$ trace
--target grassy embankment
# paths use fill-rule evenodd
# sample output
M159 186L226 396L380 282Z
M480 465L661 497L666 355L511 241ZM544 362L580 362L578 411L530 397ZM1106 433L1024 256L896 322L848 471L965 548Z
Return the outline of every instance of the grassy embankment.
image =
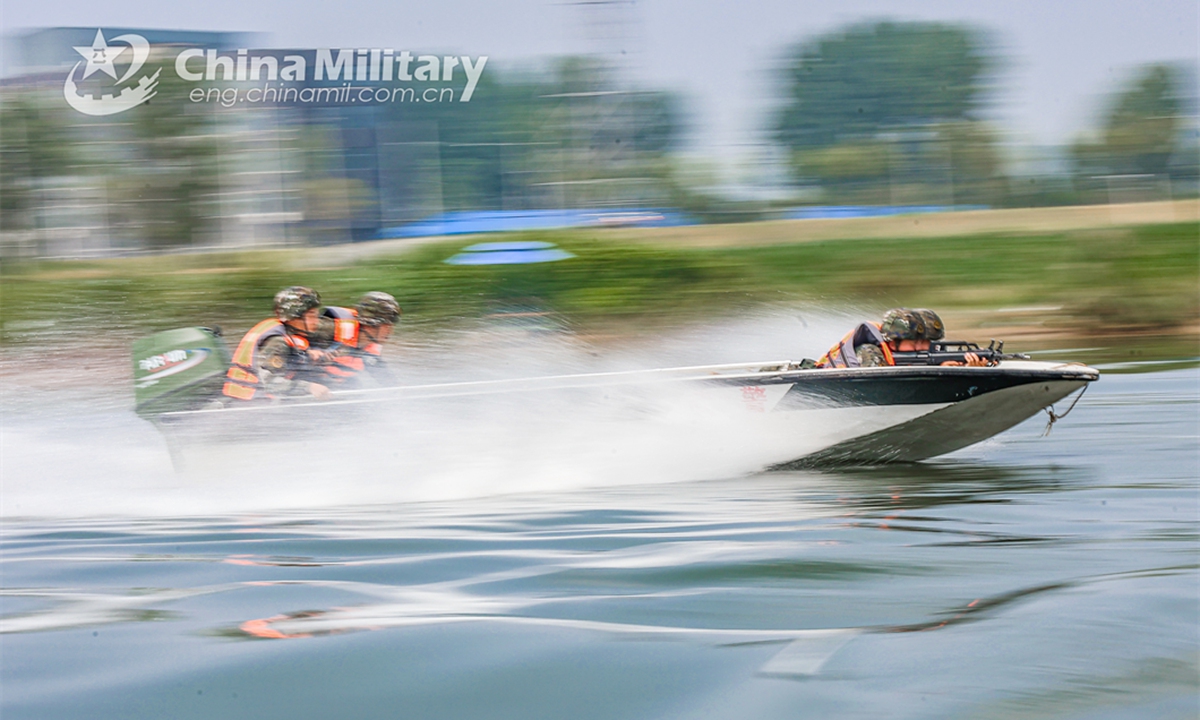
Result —
M296 283L316 286L330 304L349 304L361 292L378 289L394 293L404 307L407 332L431 331L486 314L499 306L535 303L555 311L581 332L619 336L747 310L765 304L855 305L883 309L893 305L927 306L942 310L956 336L1007 338L1014 349L1085 345L1111 348L1078 358L1090 361L1195 357L1200 326L1200 228L1193 222L1078 230L819 240L739 244L738 234L755 235L754 225L691 228L698 242L687 243L688 229L678 229L656 242L654 232L573 230L503 238L549 240L578 255L574 260L539 265L466 267L443 264L445 258L476 239L456 239L364 252L330 252L323 249L186 255L126 259L5 264L2 278L3 344L11 346L67 340L85 331L119 344L144 333L182 325L220 323L234 336L270 312L271 297L279 287Z

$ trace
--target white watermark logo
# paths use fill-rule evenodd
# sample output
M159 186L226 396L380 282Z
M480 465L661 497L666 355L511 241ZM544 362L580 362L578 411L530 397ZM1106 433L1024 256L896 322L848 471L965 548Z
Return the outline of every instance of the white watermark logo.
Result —
M92 46L79 46L73 47L87 62L81 79L85 80L98 71L109 75L115 82L112 87L114 91L139 72L149 56L150 46L144 37L134 34L125 34L112 38L113 43L124 43L125 47L110 46L104 37L102 31L98 29ZM76 84L75 77L84 61L80 60L74 65L64 84L64 96L69 105L81 113L94 116L104 116L119 113L142 104L155 95L161 69L155 71L152 75L139 77L136 85L127 86L115 94L88 95L80 93ZM132 53L127 70L118 78L114 62L128 51Z
M422 54L385 48L321 48L310 50L220 50L213 48L192 47L180 50L169 65L181 82L194 84L185 94L190 103L213 103L228 108L238 105L287 105L308 104L331 105L414 103L466 103L472 99L489 57L485 56ZM141 35L126 33L107 40L99 29L91 46L73 47L84 59L75 63L64 83L64 96L70 106L84 114L96 116L110 115L134 108L155 96L162 68L137 78L151 53L150 43ZM88 94L77 86L98 72L108 75L114 82L108 92ZM129 66L118 78L117 61Z
M214 49L188 48L177 54L174 65L175 73L185 82L209 84L192 88L187 95L191 102L218 103L227 108L240 103L257 104L369 104L470 102L488 60L487 56L434 56L390 49L320 49L287 53L269 50L252 52L247 49L223 52ZM447 85L456 82L464 83L461 90Z

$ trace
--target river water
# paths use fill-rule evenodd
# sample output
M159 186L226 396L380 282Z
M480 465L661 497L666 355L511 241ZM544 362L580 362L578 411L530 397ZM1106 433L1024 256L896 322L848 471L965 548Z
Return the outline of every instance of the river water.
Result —
M315 473L305 454L280 458L256 479L174 474L154 433L127 411L106 407L81 415L69 406L11 413L5 428L0 633L0 714L5 720L75 718L1174 718L1200 717L1200 591L1197 534L1200 463L1200 371L1189 369L1128 375L1106 374L1045 438L1043 415L977 447L913 466L714 477L661 445L670 462L606 463L594 456L537 463L550 446L523 447L524 465L506 466L498 486L469 473L500 448L466 439L436 447L447 471L421 470L419 492L386 494L407 481L377 464L368 478L338 472L337 462ZM354 453L331 438L328 455Z

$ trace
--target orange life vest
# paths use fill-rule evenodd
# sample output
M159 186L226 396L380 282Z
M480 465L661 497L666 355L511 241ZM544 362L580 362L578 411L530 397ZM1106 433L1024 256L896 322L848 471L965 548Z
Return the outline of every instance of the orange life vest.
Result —
M333 306L326 306L322 312L322 316L330 318L334 321L334 343L352 347L357 347L360 326L357 317L357 310Z
M222 391L225 396L241 400L252 400L262 388L262 381L254 372L257 366L257 349L270 338L281 336L290 347L299 352L307 351L309 345L307 338L289 333L279 320L272 318L258 323L241 340L232 358L232 364L227 373L227 378Z
M321 314L334 320L334 343L329 352L338 352L340 345L347 349L332 358L333 362L325 366L325 371L337 383L343 383L365 370L365 364L363 358L364 354L378 357L382 356L382 345L373 341L360 348L359 345L361 325L357 320L357 310L333 306L326 306Z
M895 365L891 349L881 332L881 323L863 323L849 333L818 360L816 367L821 368L845 368L862 367L856 353L857 347L866 344L872 344L880 347L886 364L890 366Z

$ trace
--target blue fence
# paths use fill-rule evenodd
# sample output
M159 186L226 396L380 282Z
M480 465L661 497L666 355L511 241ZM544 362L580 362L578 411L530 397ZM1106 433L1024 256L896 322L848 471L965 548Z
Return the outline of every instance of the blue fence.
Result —
M677 210L630 208L620 209L493 211L469 211L445 213L405 225L380 229L378 238L401 238L539 230L578 227L673 227L698 224L696 220ZM983 205L916 205L912 206L809 206L790 209L777 216L783 219L825 219L881 217L914 214L940 213L989 209Z

